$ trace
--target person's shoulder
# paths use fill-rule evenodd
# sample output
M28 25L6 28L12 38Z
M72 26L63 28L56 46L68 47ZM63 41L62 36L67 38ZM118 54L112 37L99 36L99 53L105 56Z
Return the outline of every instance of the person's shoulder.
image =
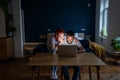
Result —
M78 44L79 41L75 36L75 42L77 42Z

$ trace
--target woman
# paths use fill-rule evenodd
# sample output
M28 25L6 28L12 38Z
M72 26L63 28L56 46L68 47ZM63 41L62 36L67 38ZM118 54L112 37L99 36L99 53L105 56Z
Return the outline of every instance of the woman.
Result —
M56 53L58 49L58 45L63 44L64 40L64 30L60 28L58 29L56 29L55 34L51 39L51 47L53 54L57 54ZM57 66L52 66L52 73L51 78L53 79L57 79L58 78L57 73Z

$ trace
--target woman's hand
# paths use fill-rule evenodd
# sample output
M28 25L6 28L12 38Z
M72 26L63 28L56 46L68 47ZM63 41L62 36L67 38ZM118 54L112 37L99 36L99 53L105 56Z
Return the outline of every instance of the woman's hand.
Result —
M58 40L58 45L65 43L64 42L64 37L59 37Z

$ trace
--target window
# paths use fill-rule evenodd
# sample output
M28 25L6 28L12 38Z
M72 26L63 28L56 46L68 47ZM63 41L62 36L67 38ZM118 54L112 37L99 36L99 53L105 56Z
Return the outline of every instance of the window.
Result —
M109 4L109 0L101 0L100 3L100 18L99 31L100 34L99 35L100 37L105 39L105 37L106 39L108 35L107 31L108 33L108 12Z

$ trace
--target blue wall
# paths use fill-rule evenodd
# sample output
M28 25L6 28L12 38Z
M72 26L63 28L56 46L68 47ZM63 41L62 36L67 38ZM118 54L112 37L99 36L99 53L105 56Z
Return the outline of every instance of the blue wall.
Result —
M95 0L23 0L22 3L22 8L24 9L25 23L25 36L26 42L35 42L40 41L39 36L39 35L43 34L42 35L47 33L49 28L52 31L50 32L54 32L55 29L60 27L64 29L65 31L65 32L69 30L73 30L75 32L82 32L81 29L84 28L86 29L85 34L88 35L92 35L92 40L94 40L95 26ZM91 6L89 7L88 8L88 4L90 1Z

